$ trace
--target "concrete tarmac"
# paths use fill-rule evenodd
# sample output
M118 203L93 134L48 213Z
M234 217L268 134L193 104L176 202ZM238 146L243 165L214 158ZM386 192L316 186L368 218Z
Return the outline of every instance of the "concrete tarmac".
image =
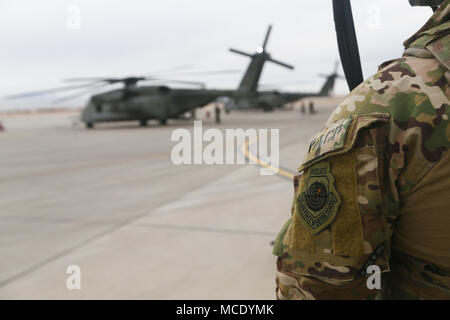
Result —
M77 113L64 112L51 114L15 115L0 116L6 131L0 133L0 299L274 299L275 260L270 243L289 216L293 192L292 181L280 175L262 176L257 165L175 165L171 160L171 149L176 143L169 140L173 130L182 127L193 131L193 122L188 120L170 121L166 127L150 122L147 128L132 122L99 125L93 130L87 130L76 122ZM207 119L205 109L196 112L205 129L218 127L223 133L226 128L280 129L280 165L294 173L301 160L308 141L322 126L338 102L335 98L316 101L316 115L301 114L297 105L293 109L266 113L255 111L222 113L222 124L215 125L213 114ZM81 268L81 289L68 290L66 283L69 276L66 271L71 264Z

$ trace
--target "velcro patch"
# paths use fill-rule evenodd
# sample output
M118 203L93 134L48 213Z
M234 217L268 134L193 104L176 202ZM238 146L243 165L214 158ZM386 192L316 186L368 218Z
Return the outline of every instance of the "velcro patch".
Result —
M296 212L301 222L312 234L318 233L333 222L341 202L340 196L334 185L334 178L331 172L330 165L327 161L323 161L307 169L304 175L305 185L302 191L297 195L296 202Z
M326 153L332 152L343 149L345 145L345 141L346 135L352 121L352 117L349 117L335 122L324 128L311 140L308 151L303 162L306 163L313 159L321 156Z
M312 140L310 144L309 149L301 165L299 166L298 171L300 172L318 162L347 152L352 148L359 131L372 125L378 122L385 122L390 118L390 114L378 113L374 113L369 115L361 115L345 118L325 126Z

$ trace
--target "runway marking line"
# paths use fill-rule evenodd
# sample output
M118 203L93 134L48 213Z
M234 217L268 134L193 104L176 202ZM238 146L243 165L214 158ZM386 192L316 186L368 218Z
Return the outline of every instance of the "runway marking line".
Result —
M258 165L265 168L270 170L281 176L290 180L294 179L294 174L283 169L276 167L275 167L268 163L258 158L258 157L254 155L249 152L249 145L256 139L249 139L243 145L241 150L244 154L247 159L254 161Z

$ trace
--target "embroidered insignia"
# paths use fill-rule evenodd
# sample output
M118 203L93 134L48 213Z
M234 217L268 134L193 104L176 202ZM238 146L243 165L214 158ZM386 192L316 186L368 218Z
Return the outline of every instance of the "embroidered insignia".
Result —
M345 118L341 120L336 122L335 122L324 128L311 140L308 151L303 162L306 163L329 152L336 151L344 148L346 135L350 124L351 124L352 118Z
M296 211L302 223L314 234L318 233L330 224L334 219L341 203L341 199L334 185L334 178L331 171L329 162L323 161L307 169L304 178L304 183L296 199Z

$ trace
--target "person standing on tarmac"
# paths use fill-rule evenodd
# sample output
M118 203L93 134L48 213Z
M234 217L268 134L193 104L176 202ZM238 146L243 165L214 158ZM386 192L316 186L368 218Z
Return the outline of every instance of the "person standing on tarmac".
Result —
M218 124L220 124L221 120L220 116L221 112L219 105L216 102L215 107L215 122Z

